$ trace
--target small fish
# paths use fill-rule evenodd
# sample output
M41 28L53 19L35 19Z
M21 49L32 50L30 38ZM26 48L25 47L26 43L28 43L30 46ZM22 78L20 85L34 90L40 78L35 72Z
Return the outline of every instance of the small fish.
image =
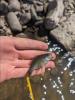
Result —
M53 58L52 53L45 53L47 54L43 54L36 57L34 59L32 62L31 66L28 73L29 73L30 76L32 72L34 70L36 70L40 68L45 66L48 62L48 61L53 60L54 60L54 56Z

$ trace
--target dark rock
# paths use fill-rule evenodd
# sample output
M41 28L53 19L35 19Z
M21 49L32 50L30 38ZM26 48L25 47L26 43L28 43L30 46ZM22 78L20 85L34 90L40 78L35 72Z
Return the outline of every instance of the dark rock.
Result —
M9 26L13 32L21 32L22 31L22 27L16 15L14 14L16 13L10 12L6 15L6 17L7 21L9 25Z
M51 0L53 1L49 1L47 9L48 11L49 12L57 7L57 0Z
M56 27L56 25L57 27L59 23L62 16L63 16L64 6L63 1L61 0L54 0L51 6L51 1L48 6L48 10L45 20L45 25L46 29L50 30Z
M1 2L0 3L0 15L3 15L8 13L8 6L7 2L3 1Z
M46 18L44 22L45 26L45 27L47 30L51 30L55 28L57 26L54 20L50 19L51 18Z
M18 15L20 19L20 23L23 25L27 24L31 19L31 13L29 12L24 12L26 13L21 13Z

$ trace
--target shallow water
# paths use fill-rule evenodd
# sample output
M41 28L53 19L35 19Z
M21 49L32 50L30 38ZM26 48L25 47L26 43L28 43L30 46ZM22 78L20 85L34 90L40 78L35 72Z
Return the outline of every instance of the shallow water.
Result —
M72 56L68 53L67 53L58 61L60 62L56 61L56 63L57 71L55 68L55 71L48 71L50 70L46 71L46 72L43 78L40 78L40 76L38 81L34 82L36 81L33 79L31 79L31 80L33 84L33 89L35 91L36 88L38 91L38 83L39 85L40 83L39 88L40 88L38 92L39 93L36 93L34 91L35 98L37 97L40 97L35 100L75 100L75 68L74 70L75 64L75 58L71 57ZM60 48L56 45L52 45L54 46L48 50L50 51L54 51L61 56L61 55L63 51L64 50ZM37 88L36 85L34 85L35 84L37 84ZM36 95L38 94L38 96ZM39 80L39 83L38 82Z
M47 69L45 75L43 76L35 76L30 78L32 87L35 100L75 100L75 74L74 65L72 68L71 62L72 62L74 58L73 58L67 54L66 55L62 57L62 60L57 60L56 62L56 66L57 70L52 70L51 72L48 68L48 71ZM31 100L29 92L27 85L26 78L23 78L19 79L14 79L7 81L4 82L0 84L0 100ZM59 55L63 53L63 49L59 48L55 43L51 49L50 47L50 51L54 51ZM59 57L57 58L59 59ZM57 62L59 61L59 63ZM64 59L66 60L63 60Z

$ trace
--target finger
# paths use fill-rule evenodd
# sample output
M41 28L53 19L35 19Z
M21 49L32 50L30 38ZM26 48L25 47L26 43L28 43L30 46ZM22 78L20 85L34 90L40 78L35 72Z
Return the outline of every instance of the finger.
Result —
M34 58L39 55L41 55L47 53L46 51L33 50L25 50L23 51L18 51L19 59L24 59L29 60Z
M12 62L12 66L13 64L16 68L20 67L18 68L24 68L22 67L26 68L30 67L32 61L30 60L14 60L16 61Z
M53 61L49 61L46 65L45 69L46 68L51 68L51 69L55 68L55 63Z
M11 78L20 78L25 76L29 69L30 68L15 68L11 73Z
M48 45L46 43L39 41L25 38L15 38L15 36L13 40L15 48L20 50L31 49L37 49L44 50L48 49Z

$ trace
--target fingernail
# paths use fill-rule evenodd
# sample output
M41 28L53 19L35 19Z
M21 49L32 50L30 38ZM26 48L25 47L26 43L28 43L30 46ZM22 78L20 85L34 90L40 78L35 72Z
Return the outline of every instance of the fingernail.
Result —
M43 49L48 49L48 46L45 42L42 46Z

